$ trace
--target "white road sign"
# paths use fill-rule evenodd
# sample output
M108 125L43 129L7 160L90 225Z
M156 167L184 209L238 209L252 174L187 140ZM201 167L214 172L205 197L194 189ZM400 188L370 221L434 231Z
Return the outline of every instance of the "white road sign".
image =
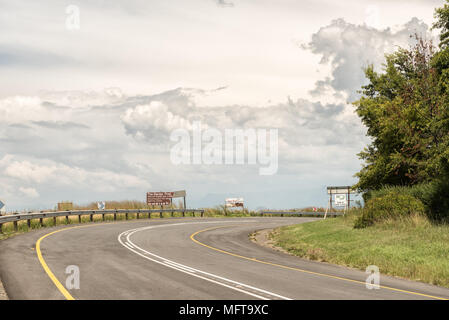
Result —
M345 207L347 205L347 201L346 194L336 194L335 197L335 206L340 207Z
M101 210L105 210L105 203L104 201L102 202L98 202L97 205L98 209Z
M0 211L5 205L0 199Z

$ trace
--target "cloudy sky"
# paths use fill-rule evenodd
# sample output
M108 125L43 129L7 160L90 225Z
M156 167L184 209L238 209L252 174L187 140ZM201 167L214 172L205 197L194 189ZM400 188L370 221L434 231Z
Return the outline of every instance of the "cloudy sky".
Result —
M411 44L410 35L416 33L429 37L435 7L443 5L443 0L356 1L304 0L185 0L153 1L143 0L41 1L0 0L0 198L10 210L53 208L58 201L71 200L79 204L100 200L144 199L145 192L187 189L190 207L212 206L223 203L225 197L242 196L249 207L290 208L326 204L325 186L353 184L361 164L356 155L369 142L350 102L358 99L357 91L364 82L363 68L369 64L381 67L384 54ZM219 129L279 129L279 169L276 175L260 176L258 165L173 165L170 160L170 133L179 128L190 128L191 122L200 120L205 126Z

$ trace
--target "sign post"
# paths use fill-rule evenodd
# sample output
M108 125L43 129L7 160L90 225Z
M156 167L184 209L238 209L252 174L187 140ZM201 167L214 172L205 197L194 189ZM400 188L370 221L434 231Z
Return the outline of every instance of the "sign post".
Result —
M186 209L186 191L184 190L180 190L182 191L175 191L173 197L174 198L181 198L182 196L183 200L184 209Z
M328 211L331 212L332 210L332 203L333 197L335 194L335 206L340 207L344 207L344 215L346 212L348 208L349 210L350 206L350 194L355 194L356 192L351 189L351 186L329 186L331 187L327 187L327 192L329 196L328 206L325 213L324 218L325 219L326 219Z
M335 206L340 207L347 207L347 201L346 194L336 194L335 197Z
M97 205L97 206L99 210L105 210L105 203L103 200L102 202L98 202Z
M172 199L174 198L178 198L182 197L184 199L183 204L184 202L184 209L186 209L186 193L185 189L180 191L168 192L147 192L147 205L156 206L161 206L168 205L172 204Z

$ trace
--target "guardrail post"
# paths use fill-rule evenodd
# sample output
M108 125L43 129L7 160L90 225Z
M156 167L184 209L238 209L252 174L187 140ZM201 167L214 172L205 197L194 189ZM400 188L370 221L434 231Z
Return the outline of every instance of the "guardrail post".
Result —
M90 222L93 222L93 215L95 214L91 213L90 216Z
M27 219L27 227L30 228L31 228L31 219Z
M80 213L78 216L78 222L81 223L82 221L82 216Z
M3 224L4 223L0 223L0 234L4 233L3 232L2 228Z
M140 209L138 209L137 215L137 219L140 219Z
M13 222L14 226L14 230L17 231L18 231L18 225L17 221L15 221Z
M185 208L182 212L182 216L185 217Z
M113 219L114 219L115 222L117 219L117 210L115 210Z
M163 218L163 212L161 210L160 214L160 218Z
M55 217L57 216L53 217L53 221L55 227L57 223L57 217Z
M128 211L126 211L125 215L125 219L128 220Z
M102 221L105 221L105 214L103 212L102 217Z
M69 215L65 216L66 220L66 224L69 224L69 216L67 216Z

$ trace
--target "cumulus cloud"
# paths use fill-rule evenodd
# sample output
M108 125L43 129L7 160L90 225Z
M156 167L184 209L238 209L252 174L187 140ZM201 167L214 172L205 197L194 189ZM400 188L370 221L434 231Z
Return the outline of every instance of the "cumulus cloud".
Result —
M294 101L290 99L284 103L266 107L246 106L198 107L190 100L185 101L185 108L181 108L178 104L165 104L164 100L169 101L169 97L165 96L161 101L154 101L147 105L139 105L127 110L121 118L128 134L140 140L152 144L163 144L168 145L170 132L176 129L184 129L191 130L191 126L194 121L201 121L202 128L215 128L221 130L229 129L272 128L279 129L279 136L284 142L284 152L280 155L288 159L302 146L311 145L336 145L354 142L354 138L363 136L363 129L351 106L343 104L324 104L301 99ZM176 97L182 89L177 92L172 92ZM358 138L358 142L362 140Z
M319 31L312 35L312 40L306 45L302 45L303 48L321 56L321 64L329 64L331 68L331 75L317 82L315 88L311 93L318 97L330 92L338 96L343 93L351 101L356 99L362 84L366 82L363 69L372 63L378 70L382 65L385 59L385 54L393 52L399 47L407 48L415 43L415 39L412 35L416 34L425 38L431 38L428 26L417 18L413 18L408 23L393 30L389 28L382 30L376 29L367 25L357 25L347 22L343 19L334 20L329 25L322 27Z
M129 108L122 117L123 122L127 132L139 138L144 136L148 141L156 144L166 142L169 136L171 131L180 128L190 129L190 122L180 114L176 114L169 110L168 106L159 101L153 101L146 105L139 105L133 108Z
M166 189L191 188L202 197L207 190L241 184L239 180L255 181L251 188L257 186L258 167L240 166L194 166L176 167L171 164L168 150L171 145L169 138L171 131L181 128L190 130L193 121L201 121L204 128L209 127L219 130L245 128L279 128L280 174L298 174L312 171L311 166L318 168L332 159L334 167L349 168L356 163L355 154L361 147L363 136L363 128L347 104L326 104L300 99L288 99L284 102L266 107L235 105L216 107L198 106L196 100L205 95L211 95L217 91L191 88L178 88L156 94L128 96L115 90L113 95L107 92L47 92L37 97L16 96L0 100L0 111L6 120L0 127L0 139L2 146L0 153L0 177L10 188L3 190L3 196L18 207L33 201L42 201L42 205L47 207L62 199L71 199L79 202L106 199L143 199L143 194L151 188Z

